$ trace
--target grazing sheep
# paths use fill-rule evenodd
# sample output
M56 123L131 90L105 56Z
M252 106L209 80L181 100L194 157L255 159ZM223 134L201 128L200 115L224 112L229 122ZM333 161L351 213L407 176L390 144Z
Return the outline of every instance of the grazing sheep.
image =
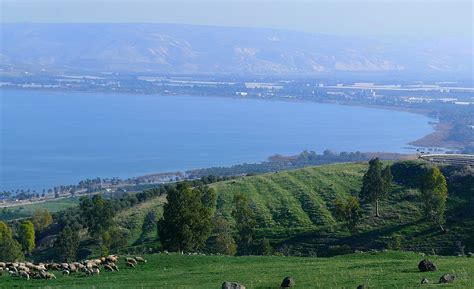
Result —
M4 271L3 267L0 267L0 275L1 277Z
M36 267L33 263L29 262L26 262L25 265L25 267L29 268L30 270L34 270Z
M98 268L93 268L91 271L92 275L100 275L100 269Z
M69 264L69 270L72 274L72 272L76 272L77 270L77 266L74 264Z
M110 262L115 263L118 261L118 257L115 255L110 255L106 257L106 261Z
M128 267L135 268L135 264L130 262L127 262L126 264Z
M25 279L28 280L30 279L30 277L28 273L29 272L24 271L20 271L20 277Z
M91 270L90 270L86 268L84 268L83 271L84 272L86 277L90 276L92 274Z
M104 270L110 272L114 272L115 270L109 265L105 265L104 268Z
M18 272L13 271L9 271L9 275L12 277L14 277L18 276Z
M54 274L47 272L45 272L45 276L46 278L44 279L56 279L56 276Z
M133 258L129 257L127 257L126 260L127 263L130 263L137 264L137 260Z
M97 262L96 264L94 261L90 261L86 263L87 270L88 269L90 270L94 268L98 268Z
M135 259L137 262L146 263L147 261L147 260L141 257L137 257L139 256L135 257Z
M110 267L113 267L111 268L115 270L114 271L118 272L119 270L118 266L114 263L109 264Z
M4 269L6 268L6 263L4 262L0 262L0 267Z
M22 271L29 272L29 268L26 267L22 265L21 265L17 267L18 271Z

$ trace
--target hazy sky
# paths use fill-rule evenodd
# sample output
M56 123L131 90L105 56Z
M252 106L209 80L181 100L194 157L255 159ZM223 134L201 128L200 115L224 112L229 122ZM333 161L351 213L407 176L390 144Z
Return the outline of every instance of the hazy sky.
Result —
M168 1L158 0L139 0L135 1L111 0L1 0L1 22L143 22L178 23L229 26L262 27L280 28L330 34L360 36L417 37L444 37L448 36L468 38L473 38L473 1L446 0L442 1L416 0L412 1L390 0L381 0L297 1L271 1L267 0L241 1L229 0L211 1L189 0Z

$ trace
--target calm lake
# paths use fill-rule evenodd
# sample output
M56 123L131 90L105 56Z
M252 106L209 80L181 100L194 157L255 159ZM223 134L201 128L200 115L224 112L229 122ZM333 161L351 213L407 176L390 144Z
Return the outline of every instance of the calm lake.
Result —
M287 155L298 153L305 149L321 152L326 149L337 151L370 151L403 152L408 142L415 140L433 131L427 117L410 113L358 107L311 103L222 98L88 93L14 90L2 90L0 94L0 190L23 189L45 189L62 184L74 184L82 179L100 177L118 177L123 178L153 173L249 162L259 162L276 153Z

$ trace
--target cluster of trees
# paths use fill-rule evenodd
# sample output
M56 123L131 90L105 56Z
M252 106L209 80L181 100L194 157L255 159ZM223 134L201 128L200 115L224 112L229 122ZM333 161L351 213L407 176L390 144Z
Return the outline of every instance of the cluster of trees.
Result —
M24 220L20 222L13 222L9 224L0 221L0 260L5 261L11 261L23 259L25 255L30 255L36 246L36 232L41 231L48 227L52 222L52 215L45 209L37 209L34 214L31 220Z
M165 248L172 251L181 250L189 250L200 247L208 239L203 237L208 234L210 230L211 218L214 214L216 199L216 194L204 185L229 178L207 176L193 181L163 185L156 188L133 194L126 193L119 197L106 199L101 195L96 195L89 197L81 197L79 207L62 211L55 215L55 232L49 232L58 234L56 243L59 259L64 260L75 260L82 240L92 240L100 249L102 255L108 254L110 250L126 246L128 239L128 232L118 229L113 222L114 216L116 212L132 207L156 197L166 194L170 200L165 206L165 215L181 215L178 219L166 218L168 222L158 221L155 212L150 212L145 218L142 230L141 242L148 238L146 233L158 228ZM192 239L181 238L181 242L175 243L174 235L188 237ZM182 222L191 218L191 223Z
M256 240L256 234L257 222L255 214L248 199L243 194L236 194L233 199L234 207L231 213L236 224L232 224L220 214L216 214L216 192L211 188L204 186L193 187L189 182L183 182L167 194L167 202L164 207L163 217L158 223L159 239L164 249L171 251L195 251L200 250L207 246L217 253L232 255L245 255L258 253L263 254L269 254L272 250L267 239L259 243Z
M369 167L363 178L363 182L359 197L353 196L346 198L337 197L334 202L335 217L344 223L351 233L355 233L362 216L361 202L374 205L374 217L380 217L380 201L384 200L392 190L392 182L394 178L392 174L392 169L395 173L395 180L409 187L420 189L422 197L422 207L425 214L431 222L440 226L443 231L445 229L441 226L445 223L445 217L446 203L448 195L448 187L446 179L438 167L414 162L398 162L391 166L383 164L377 157L369 161ZM462 172L457 171L451 176L455 177L460 175L465 176ZM453 182L458 185L466 182Z

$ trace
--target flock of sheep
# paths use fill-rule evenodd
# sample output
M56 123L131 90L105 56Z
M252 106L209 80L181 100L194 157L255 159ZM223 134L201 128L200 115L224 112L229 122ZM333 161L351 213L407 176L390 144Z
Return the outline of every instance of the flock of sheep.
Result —
M44 263L34 264L30 262L0 262L0 276L4 273L8 273L10 276L22 278L27 280L34 279L56 279L56 276L52 273L47 271L54 271L59 272L64 275L69 275L73 273L81 273L82 271L83 276L88 276L99 275L101 271L101 266L104 271L113 272L118 272L119 270L117 264L119 257L116 255L109 255L109 256L91 260L85 260L81 262L65 263ZM136 267L138 263L145 263L148 261L141 257L125 257L126 266L133 268Z

